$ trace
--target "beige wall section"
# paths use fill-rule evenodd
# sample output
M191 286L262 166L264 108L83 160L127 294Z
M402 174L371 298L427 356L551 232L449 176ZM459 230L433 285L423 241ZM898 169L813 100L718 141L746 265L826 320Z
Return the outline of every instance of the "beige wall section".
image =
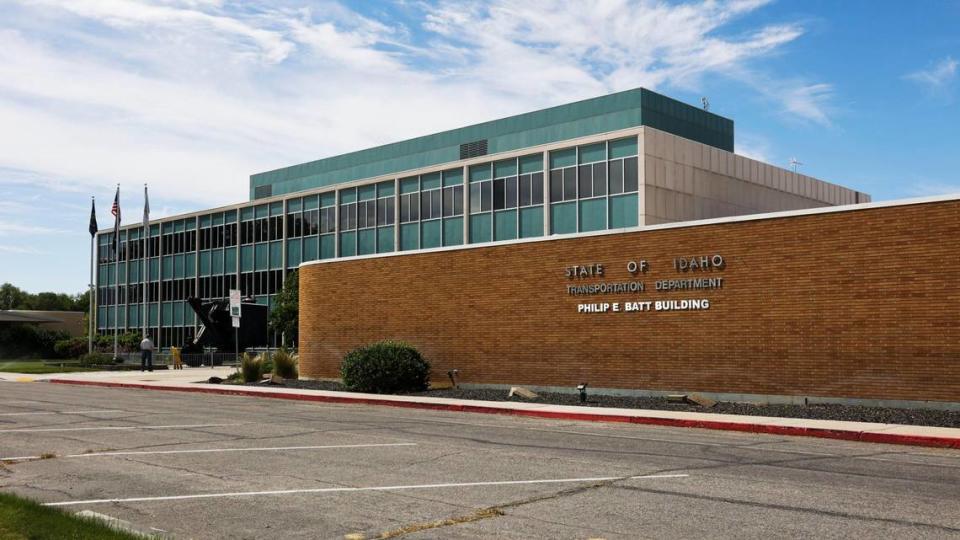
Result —
M760 213L869 202L869 195L834 184L676 136L645 126L640 136L640 169L643 173L640 182L640 223L647 225Z

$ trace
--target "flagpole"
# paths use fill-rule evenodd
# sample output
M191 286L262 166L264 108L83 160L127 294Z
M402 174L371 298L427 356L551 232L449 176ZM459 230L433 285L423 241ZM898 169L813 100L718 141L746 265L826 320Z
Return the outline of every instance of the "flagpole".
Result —
M115 287L114 310L115 314L114 321L114 360L118 359L118 342L119 320L119 270L120 248L120 211L118 206L114 230L115 262L114 289ZM119 182L117 185L117 200L119 196Z
M88 318L88 354L92 354L93 350L94 309L94 270L95 266L94 249L94 242L95 234L91 234L90 245L90 279L88 285L88 307L89 311ZM93 202L94 197L91 197Z
M147 183L144 184L145 204L144 222L145 240L144 242L145 246L144 253L141 253L141 257L144 264L145 269L142 273L144 286L142 291L143 313L142 329L143 337L147 337L148 315L148 308L149 272L149 238L150 232L147 192Z

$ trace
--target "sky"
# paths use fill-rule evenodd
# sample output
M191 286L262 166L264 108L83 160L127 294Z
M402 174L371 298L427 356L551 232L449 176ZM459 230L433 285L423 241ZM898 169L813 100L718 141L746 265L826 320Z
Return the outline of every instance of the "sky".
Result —
M119 182L124 224L141 220L144 182L149 184L152 218L247 201L249 174L640 86L698 105L705 95L713 112L735 120L737 153L787 168L796 157L801 172L863 191L883 200L960 192L960 0L929 0L925 2L784 0L677 1L423 0L361 1L261 0L0 0L0 279L30 291L81 292L88 284L90 197L95 197L100 228L111 227L110 205Z

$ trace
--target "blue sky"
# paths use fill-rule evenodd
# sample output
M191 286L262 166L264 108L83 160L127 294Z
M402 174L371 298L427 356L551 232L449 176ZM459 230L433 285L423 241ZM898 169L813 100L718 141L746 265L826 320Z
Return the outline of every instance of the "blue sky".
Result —
M696 105L706 95L713 111L735 120L737 152L785 167L792 156L802 161L802 172L871 193L878 200L960 192L960 0L916 2L739 0L686 2L489 0L336 2L299 0L229 2L225 0L0 0L0 261L0 277L30 291L80 292L87 284L89 196L96 196L101 228L108 227L114 186L119 182L125 218L135 222L142 211L142 183L149 183L154 217L245 201L250 173L643 85Z

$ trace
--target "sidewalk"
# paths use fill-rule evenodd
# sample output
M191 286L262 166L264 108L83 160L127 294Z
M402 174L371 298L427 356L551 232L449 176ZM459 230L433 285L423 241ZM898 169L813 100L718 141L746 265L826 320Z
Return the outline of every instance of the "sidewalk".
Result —
M200 367L175 371L135 372L93 372L26 376L38 381L48 381L52 383L250 396L279 399L387 406L585 421L614 422L680 427L687 427L796 436L806 436L857 441L960 449L960 429L889 424L683 412L636 409L598 408L529 403L481 401L411 396L403 396L279 388L273 386L255 387L198 383L212 376L225 377L235 369ZM0 374L10 380L22 380L18 374Z

